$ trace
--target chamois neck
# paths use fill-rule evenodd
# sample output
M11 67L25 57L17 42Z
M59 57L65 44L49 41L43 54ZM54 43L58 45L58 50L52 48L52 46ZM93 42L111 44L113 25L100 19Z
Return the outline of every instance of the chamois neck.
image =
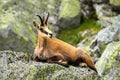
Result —
M42 36L40 31L38 31L38 45L37 43L38 47L39 47L43 46L44 42L44 38Z
M37 46L40 48L41 47L45 47L47 45L47 41L48 37L46 36L42 36L41 32L39 30L38 33L38 42Z

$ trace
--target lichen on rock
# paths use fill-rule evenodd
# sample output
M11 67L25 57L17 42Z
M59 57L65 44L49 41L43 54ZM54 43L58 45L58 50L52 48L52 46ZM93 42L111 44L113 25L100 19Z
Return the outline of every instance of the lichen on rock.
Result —
M39 62L36 62L31 59L31 55L26 53L21 52L7 51L0 51L0 79L5 80L5 79L7 80L11 79L14 80L18 80L22 79L25 80L66 80L64 79L68 80L81 79L86 79L91 78L91 80L92 80L94 72L94 71L91 70L87 68L75 67L74 66L66 67L56 64L52 64Z
M117 6L120 6L120 0L110 0L110 4Z
M111 74L111 70L113 72L117 70L120 70L120 68L116 66L120 66L117 64L116 63L120 62L118 60L120 59L116 58L119 56L119 52L120 52L118 49L120 46L120 41L117 42L113 42L107 45L106 49L105 50L100 58L100 59L96 64L96 65L98 72L104 76L105 79L106 75L105 77L104 75L108 74L107 75L107 79L109 79L109 75ZM115 78L114 76L113 78Z
M77 0L63 0L60 7L60 11L59 14L60 14L58 23L60 27L65 28L77 27L80 23L80 2Z

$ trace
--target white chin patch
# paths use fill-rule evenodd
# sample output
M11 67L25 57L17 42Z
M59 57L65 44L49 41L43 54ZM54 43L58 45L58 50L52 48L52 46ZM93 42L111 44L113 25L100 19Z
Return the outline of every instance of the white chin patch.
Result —
M51 38L51 35L46 35L50 38Z

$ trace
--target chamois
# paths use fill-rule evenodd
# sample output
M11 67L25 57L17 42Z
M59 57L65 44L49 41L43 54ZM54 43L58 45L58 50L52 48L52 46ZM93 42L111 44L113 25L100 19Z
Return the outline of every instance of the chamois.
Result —
M71 65L80 66L80 64L84 64L82 63L86 64L86 65L97 73L98 73L96 68L95 67L95 66L91 57L85 52L82 49L78 48L77 48L59 39L55 38L52 37L52 31L49 30L47 24L48 19L49 15L49 12L45 20L44 17L42 19L41 16L37 15L39 18L41 22L41 24L39 25L35 23L37 22L33 21L33 24L36 28L37 26L38 38L38 42L36 47L34 51L34 60L37 61L52 63L57 63L63 65Z

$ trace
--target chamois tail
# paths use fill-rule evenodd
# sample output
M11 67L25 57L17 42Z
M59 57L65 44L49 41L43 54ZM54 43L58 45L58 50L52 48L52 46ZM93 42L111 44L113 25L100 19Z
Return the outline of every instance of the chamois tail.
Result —
M88 55L86 55L84 61L85 59L85 64L86 62L87 66L93 70L97 73L98 73L98 72L93 62L92 58Z
M89 68L93 70L97 73L98 73L98 72L91 57L85 52L81 49L76 50L78 51L78 54L80 62L82 62L86 63Z

